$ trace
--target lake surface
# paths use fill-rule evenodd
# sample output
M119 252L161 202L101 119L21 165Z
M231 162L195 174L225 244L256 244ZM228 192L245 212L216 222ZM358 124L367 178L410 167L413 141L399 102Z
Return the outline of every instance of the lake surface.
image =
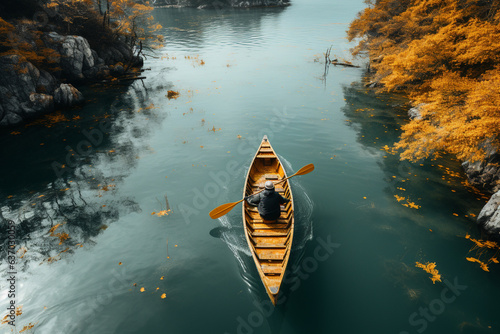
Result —
M474 251L470 238L481 239L475 219L486 199L466 186L459 162L450 158L414 163L402 162L382 148L395 142L406 119L407 101L396 95L376 95L363 85L364 60L352 60L362 68L331 67L324 78L323 52L332 45L332 58L349 59L349 44L345 38L349 23L364 6L364 1L295 0L289 8L207 10L169 8L155 9L154 18L163 25L166 46L145 60L145 80L128 86L81 88L90 100L85 106L1 135L0 205L3 218L1 240L7 240L7 219L16 222L16 305L22 305L16 328L35 325L23 333L284 333L500 333L497 302L500 298L499 266L490 262L488 273L465 259L471 256L486 261L495 253ZM268 136L290 175L309 162L317 166L313 173L291 179L297 213L294 246L278 307L272 308L246 246L239 205L223 218L212 221L207 213L220 204L241 200L245 173L264 133ZM433 283L429 274L415 265L434 261L443 281ZM6 280L2 280L0 302L3 316L10 301ZM2 278L9 271L3 251ZM3 323L0 333L11 333L11 327ZM167 98L169 89L180 93L177 98Z

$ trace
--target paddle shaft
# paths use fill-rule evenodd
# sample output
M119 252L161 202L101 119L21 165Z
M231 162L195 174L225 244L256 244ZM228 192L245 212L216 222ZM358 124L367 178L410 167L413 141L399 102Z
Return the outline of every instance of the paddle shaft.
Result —
M248 197L256 195L260 193L266 189L263 189L253 194L248 196L246 196L237 202L224 204L212 210L209 214L212 219L218 218L226 214L234 208L238 204L248 198ZM298 171L292 175L281 180L275 183L275 185L281 183L294 176L299 175L304 175L309 173L314 170L314 165L310 164L303 167Z

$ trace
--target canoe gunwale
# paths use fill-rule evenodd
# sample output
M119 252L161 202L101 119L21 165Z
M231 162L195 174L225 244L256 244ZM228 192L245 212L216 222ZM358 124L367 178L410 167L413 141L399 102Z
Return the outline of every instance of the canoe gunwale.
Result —
M274 305L276 305L277 298L286 270L290 255L293 238L294 226L294 208L292 191L290 182L287 180L276 186L282 185L283 190L281 194L290 199L289 203L285 204L285 209L282 208L281 214L286 214L282 219L282 215L276 223L267 223L260 218L255 218L255 211L247 209L251 207L245 200L242 207L242 217L245 230L245 237L252 254L252 256L266 291ZM256 192L252 188L262 189L258 184L259 178L255 177L256 171L267 179L267 175L277 174L278 179L270 179L275 183L287 177L287 174L279 158L275 152L266 136L265 135L253 159L247 172L243 194L244 197ZM259 169L264 162L258 160L269 160L276 159L276 161L266 162L271 164L264 167L268 168ZM255 238L270 239L271 243L258 243ZM263 148L265 149L266 157L264 158L259 157ZM254 224L259 224L260 228L255 228ZM283 230L283 232L274 232L274 230ZM273 230L272 224L278 225ZM282 244L278 242L284 238ZM254 213L254 217L249 212ZM257 245L266 245L262 246L257 247ZM271 152L273 156L270 157ZM266 270L267 274L263 272ZM263 259L259 258L260 255Z

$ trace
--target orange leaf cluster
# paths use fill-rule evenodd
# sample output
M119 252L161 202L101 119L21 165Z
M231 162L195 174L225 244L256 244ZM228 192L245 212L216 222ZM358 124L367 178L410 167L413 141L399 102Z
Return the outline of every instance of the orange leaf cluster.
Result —
M467 261L479 263L480 267L485 271L489 272L488 264L493 263L499 264L498 256L500 253L500 247L497 242L489 240L483 240L471 238L471 236L467 233L464 238L468 239L475 244L474 245L469 252L476 250L476 254L477 258L471 257L466 257ZM478 259L484 254L490 258L485 262ZM495 252L493 255L490 253Z
M434 285L436 281L441 282L441 276L436 268L436 264L435 262L431 263L427 262L426 264L423 264L419 262L416 262L416 267L422 268L423 270L432 275L430 278L432 281Z
M35 324L29 323L29 324L23 327L19 332L20 333L24 332L25 331L33 328L36 324L35 322Z
M180 95L181 94L177 91L168 90L166 97L170 100L171 99L177 99Z
M500 138L491 130L500 128L500 34L500 8L496 1L481 2L474 0L388 0L384 1L368 0L369 6L351 23L348 35L350 40L361 38L360 42L352 53L356 54L368 50L370 54L370 64L375 73L372 80L380 83L385 91L405 91L419 108L420 116L402 127L403 132L399 142L394 145L396 149L402 150L401 158L415 161L422 158L437 157L442 152L454 154L461 160L475 161L484 159L487 147L500 148Z
M162 210L158 212L152 212L151 215L155 215L159 217L161 217L167 215L172 211L170 210Z
M483 262L478 259L470 257L466 257L466 260L470 262L476 262L480 264L481 269L487 272L489 272L489 270L487 264Z
M22 59L30 62L39 68L47 69L51 69L53 65L59 61L60 55L54 50L45 46L44 42L41 38L42 32L38 30L34 21L27 20L23 20L14 25L6 21L0 17L0 56L18 54ZM27 73L29 69L26 67L19 66L15 69L20 73Z
M59 241L59 245L60 245L69 238L69 234L64 232L54 233L59 227L65 224L66 223L59 223L54 226L49 230L50 236L58 238L60 242Z

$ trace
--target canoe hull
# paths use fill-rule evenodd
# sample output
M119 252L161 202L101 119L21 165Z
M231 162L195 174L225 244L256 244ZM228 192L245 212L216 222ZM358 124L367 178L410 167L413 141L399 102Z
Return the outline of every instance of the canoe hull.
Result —
M242 213L246 239L252 254L253 259L267 293L275 306L289 259L293 239L294 223L294 208L292 192L289 179L275 186L276 191L291 201L281 207L281 215L275 223L263 220L258 213L257 208L250 205L244 200L242 208ZM244 197L251 195L263 189L265 182L269 180L276 183L287 177L286 172L270 144L268 138L264 136L247 173L244 190Z

